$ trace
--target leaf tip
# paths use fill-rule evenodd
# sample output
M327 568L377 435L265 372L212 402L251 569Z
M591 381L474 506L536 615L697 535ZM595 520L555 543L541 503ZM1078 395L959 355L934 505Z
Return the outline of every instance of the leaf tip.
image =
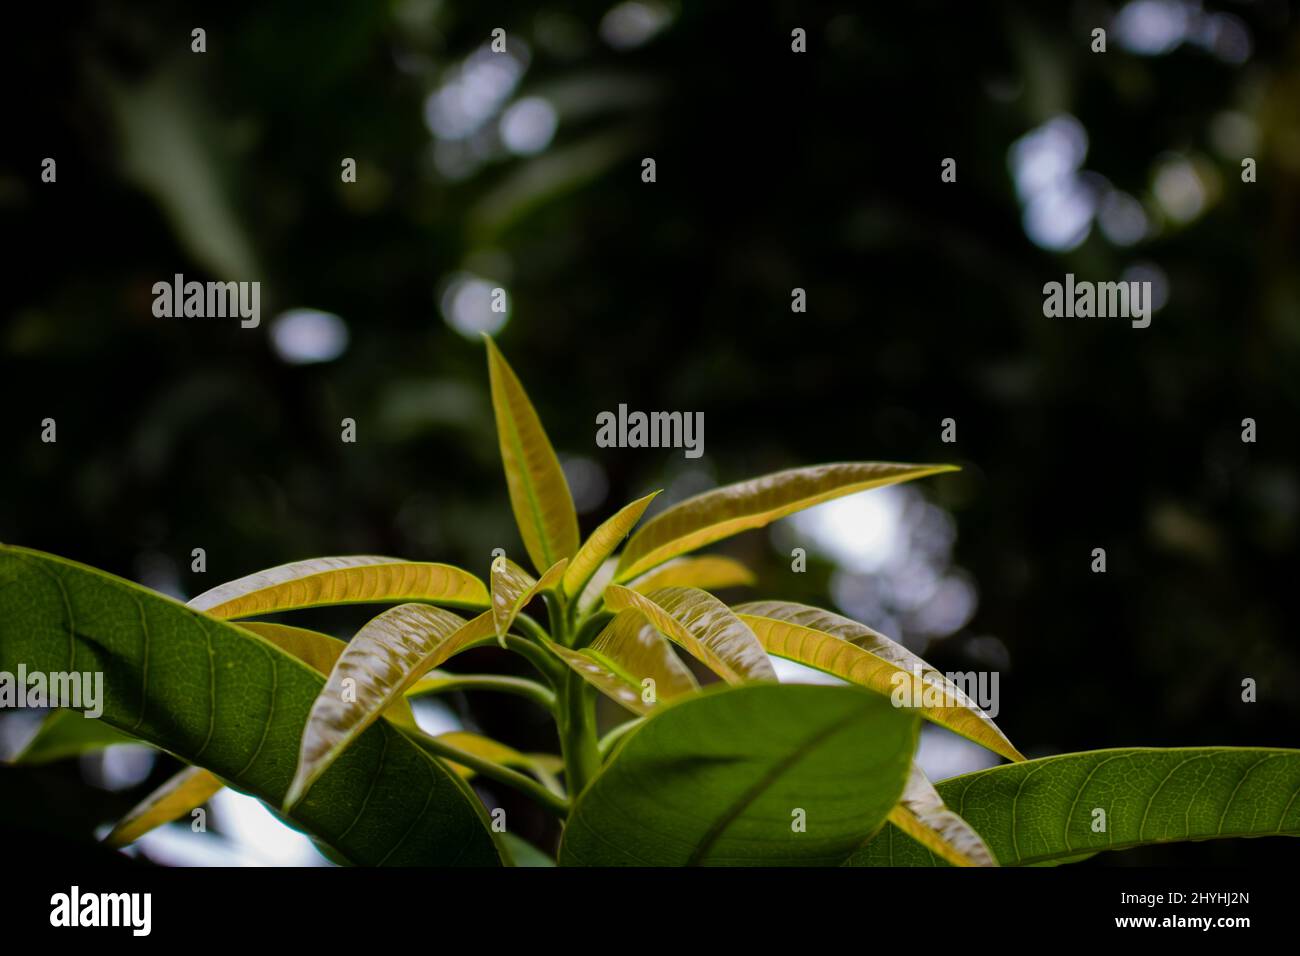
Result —
M293 779L282 802L281 810L285 816L289 816L303 800L314 781L304 776L300 769Z

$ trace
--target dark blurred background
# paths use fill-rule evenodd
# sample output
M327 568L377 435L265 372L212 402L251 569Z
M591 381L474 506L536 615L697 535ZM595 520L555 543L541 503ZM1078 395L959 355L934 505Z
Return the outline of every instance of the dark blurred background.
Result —
M755 592L835 608L904 641L941 669L1000 672L999 723L1028 755L1126 745L1298 745L1297 567L1300 347L1300 37L1293 2L815 4L362 2L180 4L124 1L47 6L7 32L7 139L0 164L7 295L0 337L0 539L69 556L184 598L262 567L316 555L375 553L460 563L485 577L493 547L519 552L493 432L481 331L492 332L528 388L570 475L585 532L633 496L666 487L657 505L769 470L833 460L956 461L963 472L843 500L721 547L760 571ZM0 814L78 849L176 768L171 758L111 753L0 774ZM1084 280L1151 280L1159 308L1146 330L1119 319L1045 319L1041 287L1069 272ZM618 407L704 411L706 454L595 447L595 414ZM151 286L173 277L262 282L261 321L153 318ZM255 808L231 802L215 816L207 861L307 861L313 856ZM549 726L525 704L476 694L425 713L427 721L489 732L522 749L553 749ZM1287 840L1257 840L1133 850L1094 863L1256 862L1295 853ZM935 777L984 765L979 750L932 730L922 752ZM488 791L527 837L544 843L554 835L508 792ZM293 621L348 636L368 609L294 616ZM144 854L160 862L191 862L181 830ZM452 670L520 668L488 649L453 661ZM7 714L0 738L11 754L34 725ZM808 549L808 573L791 573L791 548ZM1242 158L1258 161L1258 183L1241 182ZM343 417L356 419L357 443L339 441ZM58 443L40 441L42 419L56 419ZM43 158L57 160L57 183L40 182ZM957 159L957 182L940 182L940 162ZM791 53L792 29L807 30L807 53ZM508 313L490 311L495 287L507 290ZM793 288L806 289L807 313L791 313ZM190 52L193 28L206 30L207 53ZM1107 52L1091 52L1093 28L1107 29ZM357 182L341 183L342 159L356 159ZM207 573L190 571L194 547L206 549ZM488 48L496 27L507 31L507 54ZM656 159L657 182L641 181L642 158ZM956 419L957 442L941 442L942 419ZM1107 574L1090 571L1096 547L1107 550ZM1258 682L1258 703L1241 702L1246 677ZM1240 440L1245 417L1257 421L1257 443Z

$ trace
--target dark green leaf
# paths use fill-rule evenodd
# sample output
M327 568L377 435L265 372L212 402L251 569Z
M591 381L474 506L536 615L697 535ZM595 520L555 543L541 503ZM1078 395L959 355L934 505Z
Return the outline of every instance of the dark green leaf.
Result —
M326 682L319 673L251 632L196 612L156 593L86 567L41 553L0 546L0 670L15 671L19 662L44 672L103 671L103 721L206 769L239 788L278 807L293 776L299 741L310 708ZM501 862L482 807L463 783L385 721L378 721L325 774L295 812L293 820L358 864L495 864Z
M882 823L903 792L916 740L918 722L914 713L894 708L886 698L855 687L755 684L705 692L670 705L628 735L604 769L580 797L564 833L560 853L561 865L833 865L841 863Z
M943 781L935 786L945 803L977 830L1003 866L1062 862L1103 850L1117 850L1148 844L1236 837L1300 834L1300 751L1246 748L1185 748L1177 749L1116 749L1067 754L996 767ZM891 825L851 858L850 865L936 865L940 861ZM1105 832L1093 828L1103 820L1098 811L1104 811Z

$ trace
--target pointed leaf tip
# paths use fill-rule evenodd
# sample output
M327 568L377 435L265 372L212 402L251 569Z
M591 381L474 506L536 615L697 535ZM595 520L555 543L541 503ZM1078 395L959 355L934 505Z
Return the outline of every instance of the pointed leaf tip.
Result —
M952 465L925 465L885 462L842 462L790 469L707 491L665 509L641 527L628 542L620 558L615 580L622 584L672 558L739 533L758 528L806 508L850 494L953 470Z
M541 574L561 558L572 558L578 550L579 540L577 517L570 490L556 454L535 410L521 383L502 354L489 340L488 357L490 388L499 444L513 513L528 555L537 572Z

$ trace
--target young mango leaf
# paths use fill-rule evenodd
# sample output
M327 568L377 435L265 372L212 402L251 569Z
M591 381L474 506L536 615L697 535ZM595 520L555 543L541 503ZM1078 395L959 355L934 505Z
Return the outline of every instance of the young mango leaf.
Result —
M152 794L120 821L105 841L113 846L123 846L138 839L151 830L174 820L207 802L223 785L213 776L200 768L191 767L181 771ZM329 635L298 627L262 622L241 622L240 627L252 631L308 665L323 676L328 676L347 643ZM418 730L409 701L404 698L385 709L384 716L397 726Z
M179 773L148 797L119 822L106 841L115 846L126 845L153 829L172 821L208 801L223 785L213 776L200 768L191 767ZM323 676L328 676L347 643L329 635L297 627L261 622L241 622L240 627L253 632L305 663ZM384 710L384 717L399 727L418 729L409 701L403 698ZM184 804L189 797L193 802Z
M734 611L750 627L767 653L797 662L887 695L896 695L909 706L916 706L923 716L1011 760L1020 761L1025 759L981 708L953 682L903 646L859 623L822 609L784 601L758 601L735 606Z
M614 664L622 671L635 677L638 687L644 687L647 679L653 680L654 697L667 701L700 689L696 679L674 651L666 639L635 610L627 610L617 614L586 649Z
M606 559L610 557L660 491L656 491L627 505L593 531L570 563L564 574L564 592L570 599L579 596L587 584Z
M563 647L551 641L546 642L549 649L589 683L623 706L637 714L647 714L660 700L665 702L698 690L698 683L659 632L635 609L619 613L588 647L578 650Z
M157 593L65 559L11 546L0 546L0 670L15 671L19 662L48 673L93 671L104 673L103 721L206 770L236 787L275 806L281 802L294 773L294 756L309 712L326 680L312 669L251 632L197 612ZM386 722L379 722L357 740L348 753L321 777L309 798L296 807L293 821L355 864L497 864L501 859L483 807L466 785Z
M549 868L557 866L555 860L539 848L507 831L501 835L507 851L507 858L512 866L527 868Z
M736 560L723 556L707 556L672 559L627 584L643 594L663 587L678 586L694 587L706 590L753 585L756 579L752 571Z
M624 583L669 559L746 530L763 527L773 521L825 501L864 490L955 470L955 466L884 463L836 463L787 470L701 493L661 512L634 534L621 556L614 581Z
M578 550L579 536L576 513L569 488L555 453L536 413L521 384L491 339L486 336L492 401L512 509L527 552L536 570L541 573L563 558L572 558Z
M631 609L638 611L663 634L680 645L729 683L735 684L752 681L777 681L776 675L770 660L752 630L725 605L708 593L694 588L666 588L644 595L620 585L610 585L605 592L605 603L615 612Z
M577 610L580 615L587 615L603 602L603 593L612 581L618 560L610 557L604 561L593 575L581 593L577 601Z
M404 604L383 613L364 625L346 646L313 704L302 735L296 770L283 805L290 812L329 768L383 712L404 697L404 691L426 673L466 647L491 633L491 612L485 612L469 622L448 611L423 604Z
M437 735L436 740L498 765L523 771L533 776L554 794L563 797L563 789L555 776L564 769L562 759L550 754L524 754L494 739L481 735L463 731L453 731ZM464 779L468 781L476 775L476 769L461 764L450 758L443 758L445 763Z
M305 663L323 676L328 677L348 644L340 639L318 632L298 627L265 622L241 622L240 626L261 636ZM417 727L409 701L404 697L389 706L384 712L384 716L396 725L410 729Z
M436 739L499 765L528 771L533 769L533 764L530 759L516 750L492 738L466 731L452 731L437 735ZM449 759L445 763L464 779L472 779L476 773L472 768L464 766Z
M59 709L49 714L42 722L35 735L12 760L13 765L37 765L101 750L117 744L142 744L140 740L119 730L102 720L86 717L82 711Z
M888 700L854 687L761 684L701 692L671 705L632 730L598 776L581 795L562 836L560 865L629 866L732 865L835 865L841 863L880 826L903 792L919 729L916 715L893 708Z
M524 607L539 593L556 589L561 583L568 559L562 559L547 570L538 581L503 555L493 560L491 568L491 603L496 635L501 646L504 647L506 634Z
M977 830L1003 866L1060 863L1101 851L1172 842L1238 837L1300 836L1300 750L1207 747L1203 748L1137 748L1079 752L1003 765L942 781L935 787L945 803ZM891 826L852 856L848 865L925 866L943 864L926 849Z
M240 622L239 627L252 631L303 662L324 676L328 675L347 646L347 642L323 633L299 627L266 622Z
M161 785L118 822L104 840L105 845L114 848L124 847L156 828L176 820L210 800L225 785L208 770L191 766L183 769Z
M563 773L564 767L563 758L557 754L538 752L531 752L526 755L538 769L545 773L556 775Z
M309 559L275 567L218 586L192 599L187 605L217 618L232 619L332 604L377 603L424 601L477 610L488 606L487 590L478 578L454 566L375 556L346 556Z
M920 844L954 866L967 867L998 865L980 835L963 819L946 806L938 793L919 767L913 762L908 783L898 804L889 812L888 821Z

